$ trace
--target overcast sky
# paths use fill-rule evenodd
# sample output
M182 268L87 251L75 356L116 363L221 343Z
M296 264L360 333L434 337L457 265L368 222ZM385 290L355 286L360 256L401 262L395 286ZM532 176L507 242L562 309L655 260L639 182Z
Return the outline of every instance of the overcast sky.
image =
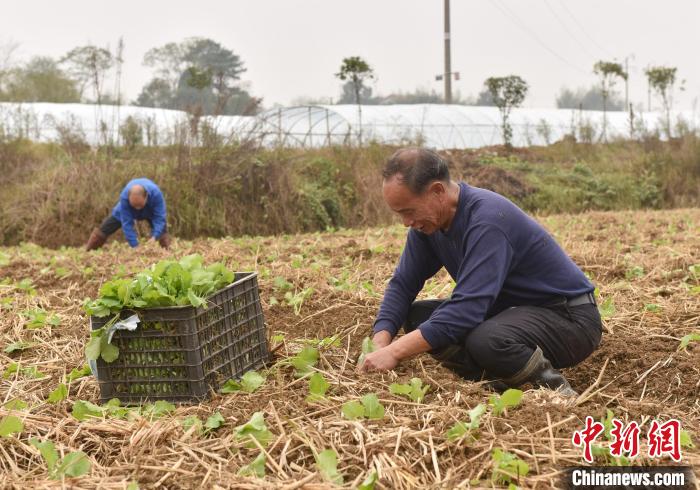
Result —
M122 83L129 99L134 99L152 74L141 62L147 49L193 36L209 37L240 55L247 69L244 78L253 94L264 98L264 105L287 104L300 97L338 98L340 83L335 77L343 57L357 55L366 59L378 75L373 87L376 94L432 88L442 93L443 86L434 77L443 70L443 0L139 0L105 1L97 0L26 0L4 2L0 22L0 44L19 43L19 61L35 55L61 56L74 47L90 43L113 48L121 36L125 43ZM555 97L561 87L589 86L596 81L591 68L598 59L620 60L630 56L630 97L633 102L646 104L647 90L643 69L652 63L678 67L678 79L686 79L686 91L676 93L676 108L691 109L700 96L700 27L700 3L696 0L452 0L452 67L462 75L452 88L463 95L475 95L489 76L518 74L529 82L531 89L525 107L554 107Z

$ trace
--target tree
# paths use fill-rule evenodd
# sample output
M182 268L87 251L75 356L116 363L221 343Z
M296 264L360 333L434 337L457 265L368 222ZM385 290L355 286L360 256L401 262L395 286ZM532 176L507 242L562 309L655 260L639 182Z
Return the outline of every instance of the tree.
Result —
M498 108L501 113L502 119L502 131L504 143L506 147L511 147L512 129L508 121L508 118L512 109L521 105L527 95L528 89L528 84L520 77L516 75L512 75L504 77L490 77L484 83L494 103Z
M588 89L582 87L576 89L562 88L556 99L556 107L564 109L602 110L603 110L603 98L599 89L595 86ZM606 101L607 109L613 111L617 111L624 110L624 101L617 93L610 93Z
M5 86L0 96L0 100L19 102L44 102L65 103L80 102L80 96L76 82L67 77L65 73L61 70L54 59L47 57L35 57L23 66L9 70L6 77Z
M365 60L357 56L343 58L339 72L334 75L342 81L351 81L355 95L355 102L358 106L358 116L359 128L358 135L359 143L362 144L362 128L361 105L361 98L360 94L366 80L370 80L375 78L373 70Z
M474 103L475 106L497 106L494 102L493 98L488 88L485 88L479 93L475 102Z
M144 88L135 102L139 105L183 109L191 113L212 114L240 114L244 110L256 112L262 99L255 99L239 86L240 75L245 71L243 63L238 55L213 40L195 37L187 39L179 43L169 43L163 46L149 50L144 57L144 65L155 68L155 76Z
M337 102L339 104L357 104L358 102L356 89L354 83L348 79L342 86L342 92L340 97ZM362 86L359 95L359 103L361 104L370 105L378 103L378 99L373 97L373 92L372 87L366 86Z
M609 62L600 60L594 65L593 72L600 77L601 87L601 93L603 100L603 117L602 138L606 140L607 116L607 100L615 83L615 79L618 77L624 80L626 80L628 76L627 72L625 72L621 64L616 62Z
M5 78L9 75L10 70L13 65L13 58L15 53L19 46L19 44L12 42L7 42L0 45L0 97L3 91Z
M342 81L351 81L355 95L355 103L359 105L361 101L360 94L366 80L370 80L375 78L374 72L367 62L360 57L354 56L354 57L343 58L340 71L334 75Z
M647 68L645 71L650 88L654 90L661 98L665 114L665 129L668 137L671 138L671 127L670 114L672 102L672 92L676 77L677 67L656 66Z
M104 79L107 72L114 64L114 58L109 50L90 45L73 48L60 60L60 64L64 65L69 75L79 83L79 92L82 98L86 86L91 84L97 104L101 104L102 100Z
M429 90L419 88L412 92L403 92L393 93L383 97L378 98L380 104L442 104L444 100L443 96L434 90L428 91ZM453 96L453 103L461 103L457 96Z

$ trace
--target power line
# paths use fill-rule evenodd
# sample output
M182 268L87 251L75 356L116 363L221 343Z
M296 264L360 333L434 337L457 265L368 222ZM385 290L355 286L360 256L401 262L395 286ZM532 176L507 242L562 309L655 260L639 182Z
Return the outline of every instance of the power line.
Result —
M552 15L563 28L566 33L594 60L596 59L596 55L589 51L585 44L579 40L578 36L575 36L569 27L551 6L548 0L543 0L547 8Z
M566 1L558 2L564 9L568 14L581 31L600 51L605 53L609 57L614 58L614 55L596 41L593 37L588 34L586 30L569 9L566 5Z
M489 2L497 7L500 11L520 28L530 36L548 52L567 65L582 73L589 74L589 72L569 62L568 60L552 49L545 43L531 30L512 12L503 4L502 6L498 0L493 0L493 2Z

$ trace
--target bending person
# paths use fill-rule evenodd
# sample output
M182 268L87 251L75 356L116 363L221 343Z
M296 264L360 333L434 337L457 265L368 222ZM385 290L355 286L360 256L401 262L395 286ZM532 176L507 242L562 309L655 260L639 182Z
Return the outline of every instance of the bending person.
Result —
M131 247L137 247L139 242L135 228L135 220L146 220L151 228L151 240L158 241L162 247L168 248L171 242L170 236L167 232L165 200L161 191L157 185L147 178L138 178L130 181L121 192L119 201L114 207L110 216L104 220L100 227L93 230L86 245L86 250L94 250L100 248L106 241L109 236L121 228L127 241Z

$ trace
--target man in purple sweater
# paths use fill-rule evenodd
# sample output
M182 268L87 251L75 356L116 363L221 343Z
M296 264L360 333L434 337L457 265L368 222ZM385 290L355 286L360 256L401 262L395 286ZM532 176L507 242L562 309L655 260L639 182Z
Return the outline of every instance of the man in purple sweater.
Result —
M419 148L408 148L396 152L388 161L383 172L383 195L388 206L402 218L404 225L410 228L401 258L387 289L374 325L373 341L378 349L366 356L360 371L390 371L402 360L427 351L467 380L491 380L491 386L497 389L529 383L555 389L568 396L577 394L557 369L577 365L596 349L601 339L602 325L593 294L594 286L542 226L506 198L496 193L451 180L447 164L436 152ZM414 301L426 280L436 274L444 266L456 283L450 299ZM407 335L394 339L401 327Z

